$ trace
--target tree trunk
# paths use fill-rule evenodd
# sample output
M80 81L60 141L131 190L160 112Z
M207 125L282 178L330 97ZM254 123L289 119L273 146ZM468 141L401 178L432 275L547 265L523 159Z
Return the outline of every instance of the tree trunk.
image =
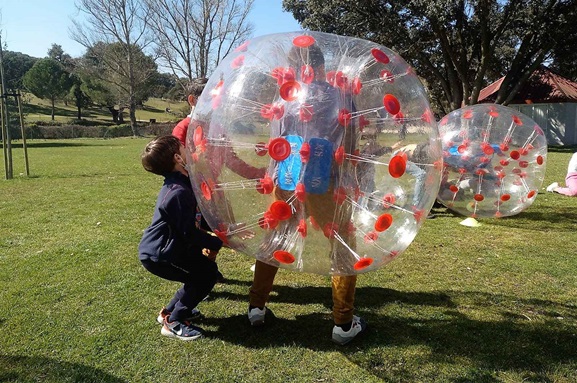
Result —
M118 123L119 121L119 111L114 108L113 106L109 106L108 108L112 116L113 121L114 123Z
M139 136L139 133L136 118L135 114L136 108L136 106L133 101L133 103L131 103L129 111L130 119L132 131L134 136Z
M51 98L51 120L54 121L55 119L55 102L54 98Z

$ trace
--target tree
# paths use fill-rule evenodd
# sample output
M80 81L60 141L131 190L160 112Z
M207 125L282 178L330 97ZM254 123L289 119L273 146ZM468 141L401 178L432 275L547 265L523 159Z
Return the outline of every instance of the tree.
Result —
M136 107L143 104L154 89L155 81L158 75L157 68L152 57L146 55L136 46L131 47L131 63L125 60L124 52L126 48L119 43L108 44L100 42L89 48L83 57L79 60L76 71L83 83L82 89L94 102L106 106L111 113L114 122L123 123L122 110L132 104ZM131 86L131 81L135 82L136 86ZM127 75L132 68L131 75Z
M154 86L152 87L152 91L151 96L158 98L166 98L172 88L173 89L177 84L178 78L172 74L168 73L158 73L150 80L153 80Z
M231 50L235 46L249 37L252 32L252 25L247 21L247 17L252 7L254 0L146 0L149 18L149 25L154 36L156 52L163 66L170 70L177 78L189 81L198 77L206 77Z
M400 53L426 82L433 100L440 112L445 113L458 108L465 104L476 104L481 89L490 81L505 76L497 97L497 103L507 104L515 95L534 70L551 58L554 49L572 44L570 49L574 52L577 47L571 36L577 0L411 0L407 1L379 0L358 0L353 2L344 0L283 0L284 9L293 13L294 17L306 28L368 39L388 47Z
M7 90L14 92L22 88L22 79L26 72L31 69L34 64L38 59L19 52L3 51L3 60L6 85Z
M71 74L71 80L73 84L69 92L68 97L71 99L73 99L77 108L77 119L80 120L82 119L82 109L90 105L90 98L83 89L83 83L81 78L75 74Z
M139 94L148 77L153 75L156 71L156 67L151 70L146 59L143 65L142 50L146 48L150 42L147 32L148 13L139 0L77 0L76 4L78 9L86 15L85 22L73 21L75 27L71 32L73 39L89 49L102 42L109 44L111 48L95 52L103 54L100 58L101 63L104 67L106 76L102 76L101 79L115 85L117 90L122 93L118 95L128 106L132 130L135 137L139 134L135 115Z
M69 54L65 53L61 45L56 44L52 44L51 48L47 52L48 57L53 59L57 61L62 64L62 66L70 72L74 69L74 60Z
M38 97L42 99L49 99L51 103L51 117L54 121L55 113L55 101L65 96L68 92L72 85L72 81L68 72L64 69L60 63L50 58L38 60L32 67L23 77L23 84L25 88Z

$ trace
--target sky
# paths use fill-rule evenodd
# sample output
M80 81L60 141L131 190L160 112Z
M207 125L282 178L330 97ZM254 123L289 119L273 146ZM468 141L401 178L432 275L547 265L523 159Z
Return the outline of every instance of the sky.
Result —
M64 51L73 57L81 56L85 51L84 47L70 38L69 31L73 25L71 20L80 16L73 0L0 0L0 27L2 44L7 50L24 53L37 58L46 57L48 51L53 44L61 45ZM282 0L255 0L250 16L250 20L254 26L254 37L274 33L297 31L301 29L298 23L291 14L282 11Z

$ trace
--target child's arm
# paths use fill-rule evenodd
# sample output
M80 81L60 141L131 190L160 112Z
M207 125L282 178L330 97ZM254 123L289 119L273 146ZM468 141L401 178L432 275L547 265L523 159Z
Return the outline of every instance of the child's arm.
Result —
M222 246L222 241L217 237L197 226L196 217L196 202L195 197L191 190L180 188L175 188L172 192L170 198L165 199L165 213L175 229L182 237L186 243L187 247L195 248L199 250L206 249L218 252Z

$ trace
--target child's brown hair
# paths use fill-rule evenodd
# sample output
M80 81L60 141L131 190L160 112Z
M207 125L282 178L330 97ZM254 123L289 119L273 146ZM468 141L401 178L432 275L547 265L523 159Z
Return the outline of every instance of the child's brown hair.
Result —
M205 86L208 80L207 78L195 78L190 81L186 88L185 93L186 91L186 96L191 95L195 97L196 98L200 97Z
M171 135L164 135L166 136L161 136L149 142L145 147L141 155L141 162L145 170L158 175L164 175L173 171L175 165L174 156L176 154L180 154L180 141L175 137Z

